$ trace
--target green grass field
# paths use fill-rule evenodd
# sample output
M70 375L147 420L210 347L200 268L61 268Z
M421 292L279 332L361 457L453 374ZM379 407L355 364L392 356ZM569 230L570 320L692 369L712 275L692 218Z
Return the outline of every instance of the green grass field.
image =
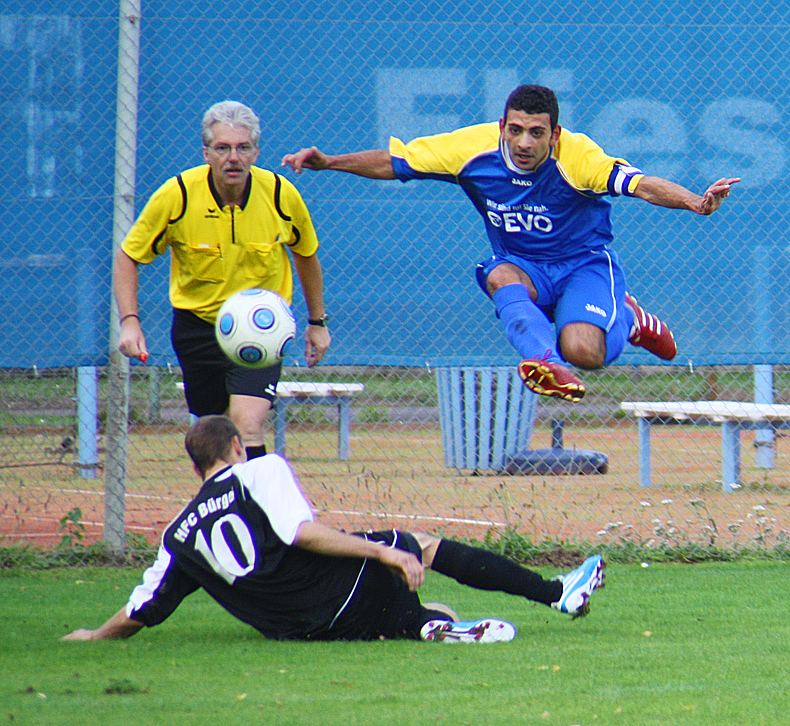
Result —
M166 623L124 642L64 643L58 638L76 627L96 627L123 604L141 572L109 569L15 570L0 572L0 718L5 723L46 725L281 724L285 725L428 724L547 724L563 726L596 724L721 726L727 724L786 724L790 710L790 626L787 615L788 562L742 562L698 565L661 564L609 566L607 587L594 596L591 616L577 621L510 596L471 590L433 573L423 591L423 598L451 603L465 619L493 614L516 623L519 633L514 642L479 647L401 641L335 644L270 642L231 618L202 593L192 595Z

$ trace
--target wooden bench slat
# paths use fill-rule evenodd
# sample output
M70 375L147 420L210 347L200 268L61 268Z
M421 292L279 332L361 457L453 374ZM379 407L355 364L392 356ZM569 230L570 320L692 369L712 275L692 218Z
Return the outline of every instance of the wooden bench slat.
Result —
M782 404L761 404L732 401L681 401L677 402L621 402L621 409L640 417L651 416L672 416L676 418L697 416L704 417L719 417L723 420L750 420L754 421L773 420L790 420L790 405Z

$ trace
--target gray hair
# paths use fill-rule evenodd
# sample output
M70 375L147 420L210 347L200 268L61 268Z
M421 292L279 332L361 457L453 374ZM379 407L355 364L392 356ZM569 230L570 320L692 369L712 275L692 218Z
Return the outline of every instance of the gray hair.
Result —
M210 146L214 138L212 127L216 123L221 123L229 126L245 128L250 131L252 141L257 147L261 135L259 118L250 108L237 101L226 100L213 105L205 112L201 126L201 138L204 146Z

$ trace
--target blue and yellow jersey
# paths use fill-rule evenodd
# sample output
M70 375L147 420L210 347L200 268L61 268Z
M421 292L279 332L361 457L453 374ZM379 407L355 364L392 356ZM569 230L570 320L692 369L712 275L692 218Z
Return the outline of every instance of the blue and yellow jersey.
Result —
M312 256L318 249L319 243L310 215L298 191L288 180L266 169L252 167L243 201L239 207L223 206L210 177L208 164L185 171L168 180L153 194L123 242L122 249L137 262L147 264L171 247L170 298L173 307L191 311L208 322L213 323L221 304L235 292L252 287L259 287L275 291L290 303L292 298L293 276L287 248L303 256Z
M605 196L632 195L643 173L622 159L610 157L587 136L562 129L559 140L549 157L533 171L520 170L510 159L507 146L501 141L498 123L488 123L468 127L449 133L417 138L407 144L391 137L389 149L395 174L403 182L413 179L434 179L458 184L470 198L483 218L495 255L511 254L535 261L556 261L574 257L583 251L603 248L612 238L610 215L611 206Z

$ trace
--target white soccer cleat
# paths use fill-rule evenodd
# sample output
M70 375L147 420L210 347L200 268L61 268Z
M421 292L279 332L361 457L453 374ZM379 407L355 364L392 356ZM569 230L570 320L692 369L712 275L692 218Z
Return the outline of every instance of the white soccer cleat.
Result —
M586 615L589 611L589 600L594 590L602 586L604 579L604 562L600 554L586 559L582 565L569 573L557 578L563 584L563 592L561 598L556 602L551 604L551 607L564 613L572 615L573 619Z
M463 621L457 622L441 620L431 620L423 625L420 634L421 640L430 641L473 643L509 642L514 639L516 632L516 627L506 621L490 618L473 621Z

